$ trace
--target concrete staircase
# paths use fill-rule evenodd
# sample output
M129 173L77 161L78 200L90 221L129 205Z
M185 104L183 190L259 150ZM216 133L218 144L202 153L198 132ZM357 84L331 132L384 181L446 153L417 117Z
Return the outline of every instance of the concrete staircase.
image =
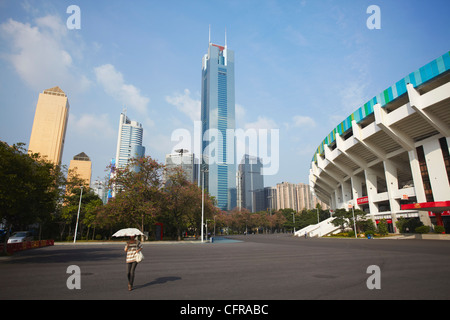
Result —
M329 234L334 233L340 230L340 228L333 225L332 222L334 220L334 216L329 218L317 224L311 225L308 226L300 230L295 232L294 236L304 237L306 232L308 238L309 237L320 237L325 236Z

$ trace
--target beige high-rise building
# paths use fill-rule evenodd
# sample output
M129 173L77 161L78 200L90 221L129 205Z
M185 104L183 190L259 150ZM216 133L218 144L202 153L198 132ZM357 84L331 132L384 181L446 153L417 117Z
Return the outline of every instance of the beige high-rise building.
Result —
M296 211L298 210L298 206L296 190L296 185L288 182L283 182L278 184L277 183L276 189L277 187L277 210L290 208L295 210Z
M311 193L310 186L306 184L301 183L297 184L287 182L283 182L276 185L276 195L277 199L276 206L277 210L290 208L298 212L304 209L308 210L312 209L316 207L317 203L321 204L322 209L328 209L327 205L316 198L316 196Z
M69 169L69 171L74 170L75 173L82 179L83 179L88 187L90 186L92 170L92 164L89 157L83 152L73 157L75 158L73 158L70 162Z
M39 153L41 156L54 163L60 166L62 157L65 137L69 111L69 104L67 96L58 86L44 90L44 92L39 94L39 98L36 108L34 120L28 151L34 153Z

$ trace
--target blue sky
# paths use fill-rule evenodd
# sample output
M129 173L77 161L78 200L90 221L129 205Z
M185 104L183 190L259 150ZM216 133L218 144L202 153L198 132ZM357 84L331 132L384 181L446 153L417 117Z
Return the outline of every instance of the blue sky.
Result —
M66 1L0 0L0 140L12 143L29 141L38 95L45 89L58 85L69 97L70 113L62 164L68 165L74 155L84 151L93 161L93 180L105 177L105 167L115 155L119 115L125 105L129 118L143 123L145 152L161 162L178 142L170 140L175 129L193 130L193 121L200 117L201 61L208 47L208 26L211 25L211 41L223 45L226 27L228 48L235 51L235 80L237 128L278 129L280 138L280 161L278 174L264 177L266 186L273 186L282 181L308 183L310 162L316 148L330 131L354 110L403 77L450 50L449 1L383 0L261 0L119 1ZM68 5L80 6L81 29L69 30L66 25ZM369 30L365 24L370 15L366 11L370 5L378 5L381 13L381 29Z

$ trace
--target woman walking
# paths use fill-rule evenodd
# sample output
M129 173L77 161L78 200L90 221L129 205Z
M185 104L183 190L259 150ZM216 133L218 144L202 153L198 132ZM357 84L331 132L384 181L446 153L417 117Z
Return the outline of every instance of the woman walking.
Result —
M127 253L126 259L127 267L128 286L128 290L131 291L133 287L133 285L135 274L135 270L138 263L136 260L137 254L137 253L141 251L143 246L142 245L139 240L135 240L135 236L131 236L124 249Z

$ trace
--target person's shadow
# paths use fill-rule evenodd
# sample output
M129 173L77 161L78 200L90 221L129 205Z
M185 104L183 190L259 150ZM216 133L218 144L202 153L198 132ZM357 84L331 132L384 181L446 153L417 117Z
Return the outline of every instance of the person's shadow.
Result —
M161 277L142 285L137 285L133 288L135 289L139 289L150 286L158 284L163 284L170 281L174 281L181 280L181 277Z

